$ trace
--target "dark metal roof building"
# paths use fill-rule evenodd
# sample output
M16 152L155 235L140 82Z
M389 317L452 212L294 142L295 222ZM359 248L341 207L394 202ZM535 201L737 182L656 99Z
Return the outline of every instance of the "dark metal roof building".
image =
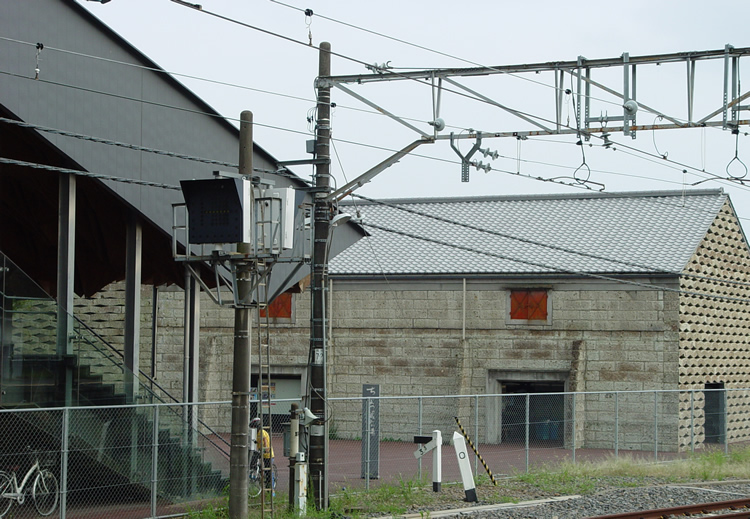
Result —
M56 289L57 268L59 172L29 167L18 162L79 170L75 216L75 293L88 296L110 283L125 278L125 223L136 220L142 226L143 254L142 281L151 284L184 284L184 273L172 259L170 244L172 204L182 202L179 180L211 177L211 170L237 171L230 166L238 161L238 129L166 72L73 0L8 0L0 3L0 117L0 198L0 248L54 296ZM277 187L305 188L305 183L293 175L276 175L277 161L256 144L253 163L259 175L272 178ZM337 241L353 239L358 233L351 226L336 235ZM8 120L23 122L29 126L15 125ZM281 264L278 271L292 268ZM307 275L303 268L296 277Z

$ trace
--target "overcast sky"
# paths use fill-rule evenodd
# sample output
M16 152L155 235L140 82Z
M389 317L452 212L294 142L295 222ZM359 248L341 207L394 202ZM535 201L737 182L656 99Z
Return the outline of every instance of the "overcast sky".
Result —
M333 51L332 74L370 74L362 62L417 69L504 65L601 58L721 49L727 44L747 48L750 5L745 1L658 0L629 2L483 1L462 4L443 0L421 1L284 0L203 0L204 13L164 0L113 0L105 4L79 0L85 7L229 119L237 119L242 109L254 112L256 142L281 161L306 158L305 141L313 137L308 119L315 104L314 80L318 70L318 51L306 43L331 42ZM361 194L377 198L525 194L579 192L583 189L531 179L536 176L573 184L582 177L607 187L605 191L682 189L713 174L741 176L750 162L750 142L742 127L735 162L735 136L715 128L638 133L636 140L619 132L612 135L615 150L602 148L599 138L584 146L585 162L574 135L527 139L484 139L482 145L500 153L490 173L471 168L470 182L462 184L459 158L446 141L422 146L360 190ZM417 138L417 134L334 88L333 136L335 140L333 169L338 185L360 174ZM548 120L554 119L554 75L550 73L477 77L459 81L499 103ZM348 86L354 91L429 133L433 98L430 87L409 80ZM638 67L637 100L679 120L687 118L686 66L682 64ZM495 132L532 130L532 126L495 107L444 91L440 115L448 125L442 133L464 134L470 129ZM698 62L696 75L695 120L722 106L723 61ZM750 189L735 182L712 181L699 184L701 188L722 188L729 192L746 229L750 223ZM600 90L592 90L592 114L622 115L620 100ZM593 71L593 78L620 92L624 73L619 68ZM575 127L574 98L564 97L563 122ZM657 114L640 109L638 124L657 123ZM211 12L257 27L253 29L210 16ZM295 167L296 174L309 178L311 167ZM470 149L474 141L460 141L462 154ZM750 82L742 66L742 88L748 89ZM576 87L567 75L565 88ZM313 17L304 16L304 9L313 9Z

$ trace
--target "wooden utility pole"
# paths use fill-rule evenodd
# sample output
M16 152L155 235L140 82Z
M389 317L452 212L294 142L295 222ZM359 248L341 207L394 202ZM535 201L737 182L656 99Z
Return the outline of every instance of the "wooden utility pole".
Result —
M320 78L330 76L331 66L330 42L321 42L320 47L319 60L316 137L316 158L317 158L314 195L314 223L311 292L312 301L310 347L311 353L308 374L310 381L310 410L318 418L310 425L309 458L309 471L316 509L323 509L327 508L328 484L326 460L327 456L326 417L326 349L325 302L326 298L328 261L326 254L330 228L331 204L327 197L330 192L330 137L331 133L330 120L330 85L320 82Z
M230 519L246 519L248 515L248 475L249 411L251 359L251 309L248 305L252 286L251 277L252 273L247 260L237 264L237 297L238 305L235 310L233 372L230 452L230 482L229 513ZM253 117L251 111L243 111L241 115L240 134L239 175L251 177L253 169L253 138L252 129ZM237 243L237 252L243 254L247 257L252 253L252 245L248 243Z

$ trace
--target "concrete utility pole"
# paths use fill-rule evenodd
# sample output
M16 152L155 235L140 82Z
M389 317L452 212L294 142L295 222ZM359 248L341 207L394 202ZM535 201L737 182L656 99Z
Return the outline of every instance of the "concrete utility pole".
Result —
M325 305L328 267L326 253L329 236L332 203L327 199L330 189L330 85L319 83L318 88L316 140L316 156L319 160L316 166L314 197L314 223L311 292L312 301L310 347L312 354L308 374L310 381L310 410L318 418L310 425L309 459L310 475L316 509L327 509L328 483L326 461L327 457L326 418L326 368ZM331 62L330 57L331 44L323 41L320 45L318 78L330 76Z
M251 309L247 305L252 287L251 272L246 261L237 264L237 298L239 305L235 310L233 373L230 454L230 482L229 513L230 519L246 519L248 515L248 463L249 409L251 358ZM240 133L239 174L251 176L253 169L253 138L252 129L253 117L251 111L242 111L241 116ZM237 253L248 255L252 253L252 245L248 243L237 243Z

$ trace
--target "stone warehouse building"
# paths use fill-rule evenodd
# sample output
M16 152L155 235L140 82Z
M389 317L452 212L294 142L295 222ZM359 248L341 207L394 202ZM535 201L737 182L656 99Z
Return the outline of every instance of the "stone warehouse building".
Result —
M341 208L357 216L370 235L337 256L330 265L328 379L329 397L360 396L363 384L380 384L380 395L499 395L535 393L670 390L658 402L660 449L678 450L708 442L748 440L750 407L743 397L714 390L750 387L750 355L748 341L750 286L750 250L728 196L719 189L686 192L600 193L449 199L416 199L352 204ZM301 284L278 300L272 310L275 398L296 398L303 392L309 345L309 294ZM567 424L558 440L591 447L612 446L612 406L601 403L612 394L578 398L573 417L570 401L561 397L537 408L532 420ZM228 400L233 314L206 303L201 324L201 400ZM157 380L177 390L182 380L181 291L163 292L157 310ZM468 398L461 413L480 414L482 442L519 441L519 430L509 426L514 400L506 397L481 399L474 410ZM646 394L621 407L620 423L635 449L650 442L651 427L637 425L655 396ZM334 418L337 434L355 438L362 433L358 408L340 405ZM393 436L408 439L414 430L403 409L393 409L380 422L394 424ZM143 334L150 334L150 300L145 292ZM92 308L118 296L115 290L89 301Z
M386 204L364 203L350 209L361 214L362 224L372 235L351 247L332 263L333 289L332 301L333 353L331 388L336 394L355 393L362 383L380 383L384 394L486 394L652 390L683 390L661 396L659 408L660 441L666 449L689 448L690 442L722 441L725 428L730 442L748 439L748 402L730 393L726 402L716 390L692 395L685 390L750 388L749 315L750 250L728 196L720 191L693 191L459 199L393 200ZM576 404L576 444L594 447L612 445L612 408L594 394ZM481 410L486 416L486 441L499 441L514 433L503 416L512 400L488 399ZM570 402L548 403L531 421L571 422ZM645 409L643 401L635 403L620 419L638 438L653 432L634 425ZM692 413L700 427L690 430L689 418ZM642 395L650 407L655 397Z

